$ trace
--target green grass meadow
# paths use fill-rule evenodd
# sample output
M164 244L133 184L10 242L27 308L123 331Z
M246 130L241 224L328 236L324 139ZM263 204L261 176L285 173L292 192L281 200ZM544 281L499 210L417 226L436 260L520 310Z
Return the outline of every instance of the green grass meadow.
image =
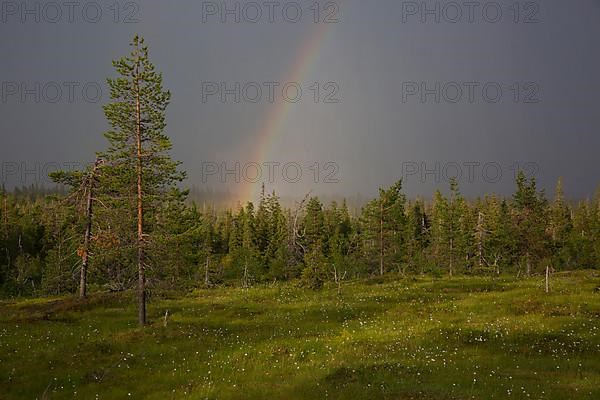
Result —
M0 399L353 399L600 399L600 279L594 270L554 275L550 293L545 294L543 277L520 279L509 277L404 278L400 277L344 282L340 294L334 285L319 291L305 290L291 283L242 289L226 288L200 290L184 295L153 295L149 304L149 327L137 327L134 293L106 294L96 293L83 303L73 297L0 302Z

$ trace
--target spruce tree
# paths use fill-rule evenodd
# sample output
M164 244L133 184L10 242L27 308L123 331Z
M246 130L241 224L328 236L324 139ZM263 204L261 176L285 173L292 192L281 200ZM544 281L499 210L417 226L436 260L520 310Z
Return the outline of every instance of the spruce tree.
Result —
M448 251L447 251L449 242L448 233L448 227L449 209L448 202L439 189L434 194L430 213L431 215L431 245L430 252L434 263L438 268L441 267L445 264L448 257Z
M523 171L519 171L516 181L517 186L517 190L513 196L513 225L518 241L517 250L522 262L526 264L526 274L530 276L534 264L543 258L547 250L545 222L547 214L546 209L547 203L543 191L538 192L536 184L535 178L527 179Z
M461 262L464 266L469 265L474 244L473 235L473 219L471 215L471 211L467 203L460 193L456 179L452 178L450 181L450 194L448 200L438 191L435 192L432 209L432 232L433 250L434 258L439 265L446 265L450 277L455 273L457 267Z
M594 244L593 249L593 253L592 257L594 261L593 265L600 265L600 186L596 191L593 199L590 226L591 224L591 229L592 235L591 239Z
M398 181L388 189L379 188L379 198L371 201L363 209L362 215L364 234L364 242L367 255L370 258L375 257L378 261L378 266L379 274L382 275L386 272L386 264L392 263L398 265L401 263L403 256L403 247L405 234L406 218L405 211L406 199L402 191L402 181Z
M422 199L418 199L408 205L407 216L407 222L405 235L406 249L406 259L409 268L414 267L420 267L420 272L423 273L425 265L425 251L429 243L429 236L430 232L429 225L429 218L426 214L424 205Z
M317 197L311 197L306 206L306 213L303 219L302 225L303 237L303 243L307 253L314 251L316 251L324 255L326 251L327 243L325 217L322 204Z
M506 266L510 266L514 261L514 249L515 243L513 237L513 233L511 229L510 210L506 201L498 199L494 194L486 198L485 205L485 219L483 228L487 235L484 245L484 261L498 276L501 272L501 267Z
M271 279L285 278L288 273L287 267L289 258L288 245L288 223L282 208L280 204L278 196L273 192L267 199L266 205L268 212L268 243L265 254L265 264L268 269L268 278Z
M595 266L594 247L594 215L589 199L579 203L573 211L573 215L572 220L573 224L573 228L570 233L567 246L568 248L569 259L573 265L579 268L589 268Z
M549 214L549 228L550 244L552 256L552 260L555 268L564 267L567 263L566 245L572 228L571 215L570 209L564 198L562 179L559 179L556 186L554 198L550 206Z

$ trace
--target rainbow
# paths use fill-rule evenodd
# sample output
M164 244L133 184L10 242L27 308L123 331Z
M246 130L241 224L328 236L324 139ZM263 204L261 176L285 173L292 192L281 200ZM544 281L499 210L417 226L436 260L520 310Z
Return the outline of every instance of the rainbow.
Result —
M250 153L251 161L258 163L262 168L265 163L277 138L282 132L288 116L294 104L277 98L270 106L263 123L257 131L252 135L253 144L250 148L255 149ZM286 79L281 82L295 82L301 85L309 73L319 53L323 43L329 30L329 26L334 24L324 23L318 23L305 40L292 65L292 69L285 75ZM242 189L240 193L239 199L242 203L258 199L260 193L261 183L242 182Z

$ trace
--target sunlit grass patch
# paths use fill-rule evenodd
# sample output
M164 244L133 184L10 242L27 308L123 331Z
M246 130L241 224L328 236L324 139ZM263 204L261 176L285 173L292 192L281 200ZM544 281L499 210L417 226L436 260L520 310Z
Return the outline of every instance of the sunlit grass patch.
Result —
M177 296L154 295L149 305L150 324L142 329L137 326L134 293L94 294L84 303L73 297L5 302L0 305L0 399L49 398L90 398L94 399L135 398L161 399L170 398L252 398L453 399L528 398L551 399L600 399L600 296L594 289L598 280L587 272L553 278L551 292L546 294L538 276L524 281L508 277L402 278L345 282L340 293L331 285L320 291L303 290L292 283L261 286L248 289L218 288Z

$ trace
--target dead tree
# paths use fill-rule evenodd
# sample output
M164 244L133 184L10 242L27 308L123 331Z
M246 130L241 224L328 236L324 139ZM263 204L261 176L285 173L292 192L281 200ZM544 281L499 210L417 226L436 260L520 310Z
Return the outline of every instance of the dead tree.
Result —
M334 283L335 281L337 288L337 294L340 295L341 293L341 282L345 279L347 272L348 271L344 271L343 275L340 276L336 266L334 265L333 266Z
M297 203L293 216L291 237L290 246L293 254L298 254L299 252L303 256L306 250L300 241L304 236L304 233L301 233L299 229L299 220L300 216L304 209L311 192L308 192L303 199L303 200Z
M204 283L206 287L210 287L210 279L209 270L210 256L208 255L207 254L205 266L205 270Z
M89 260L90 246L92 234L93 212L94 190L98 172L102 164L102 159L97 158L92 170L86 177L83 183L86 196L86 230L85 230L83 247L81 251L82 264L80 274L80 283L79 294L80 298L85 298L87 294L87 275Z
M11 263L11 259L10 252L8 246L9 234L9 230L8 225L9 227L8 204L8 199L3 186L2 190L3 200L3 232L4 240L6 244L4 249L6 254L7 264L10 268Z

